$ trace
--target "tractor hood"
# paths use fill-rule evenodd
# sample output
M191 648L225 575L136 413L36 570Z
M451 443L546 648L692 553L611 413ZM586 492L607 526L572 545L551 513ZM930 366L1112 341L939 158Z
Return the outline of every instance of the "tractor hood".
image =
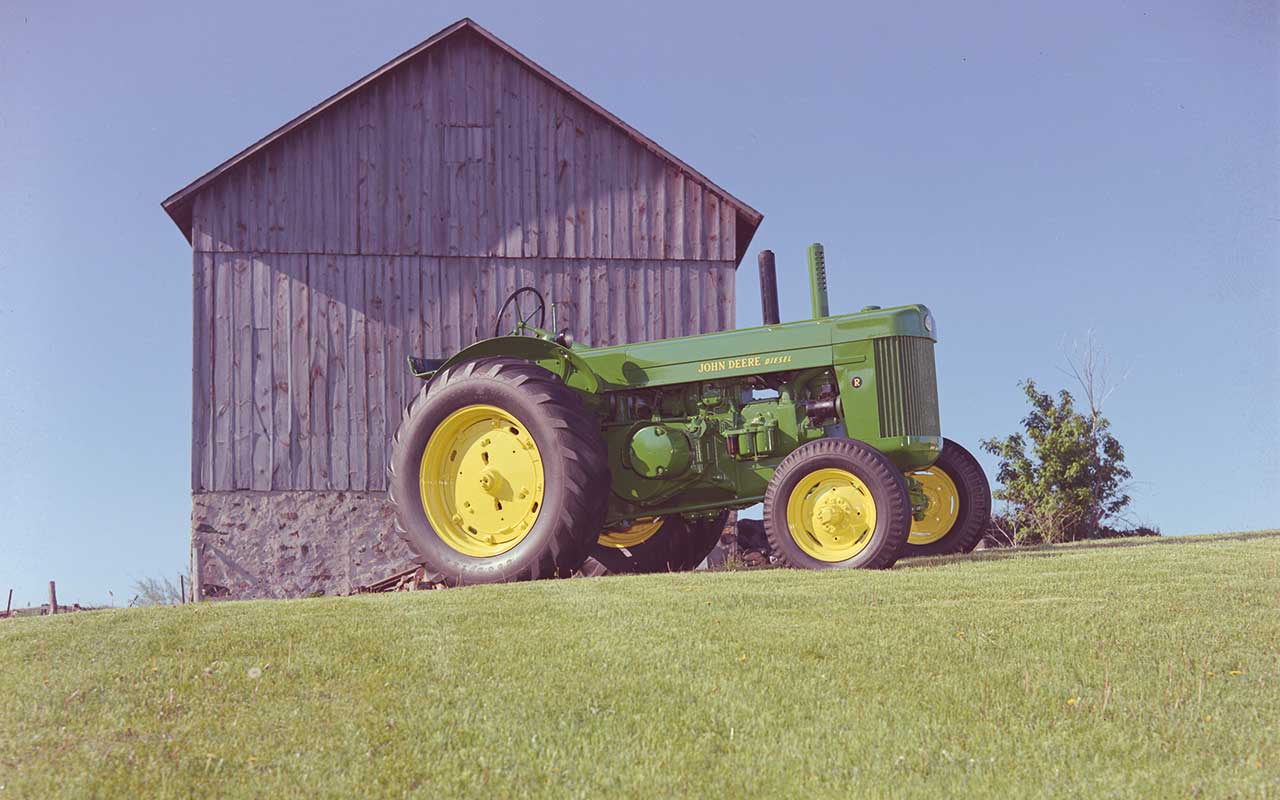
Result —
M603 390L665 385L773 372L824 367L853 360L850 344L884 337L907 336L936 340L934 319L926 307L918 304L884 309L869 309L858 313L679 338L644 342L600 348L574 350L597 377Z

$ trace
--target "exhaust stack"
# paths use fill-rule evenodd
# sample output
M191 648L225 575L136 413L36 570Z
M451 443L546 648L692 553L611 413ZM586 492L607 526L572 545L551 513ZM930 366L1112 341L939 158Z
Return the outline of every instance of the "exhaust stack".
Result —
M759 273L761 293L761 303L762 321L764 325L775 325L779 323L779 313L775 258L773 251L767 249L760 252L758 256Z

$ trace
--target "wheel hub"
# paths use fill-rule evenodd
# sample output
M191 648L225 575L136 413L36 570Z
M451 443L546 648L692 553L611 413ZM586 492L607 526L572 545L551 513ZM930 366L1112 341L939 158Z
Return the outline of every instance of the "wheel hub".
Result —
M959 513L959 490L948 474L935 465L926 469L913 471L908 476L917 482L927 502L923 513L920 518L913 521L908 539L908 543L918 545L936 542L948 534L956 523Z
M423 453L420 474L421 497L424 511L433 530L453 549L468 556L491 557L510 550L528 534L536 521L542 504L544 475L540 454L531 435L515 417L494 405L473 405L457 410L444 419L431 434Z
M829 468L814 471L799 481L788 498L787 513L788 528L794 540L806 553L820 560L832 562L844 561L858 554L869 543L876 525L876 507L869 488L861 479L846 470Z

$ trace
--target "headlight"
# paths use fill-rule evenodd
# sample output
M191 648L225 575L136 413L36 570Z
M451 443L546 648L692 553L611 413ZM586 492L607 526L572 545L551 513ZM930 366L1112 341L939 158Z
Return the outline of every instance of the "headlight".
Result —
M926 331L933 334L935 330L935 323L931 312L926 312L923 318L923 325Z

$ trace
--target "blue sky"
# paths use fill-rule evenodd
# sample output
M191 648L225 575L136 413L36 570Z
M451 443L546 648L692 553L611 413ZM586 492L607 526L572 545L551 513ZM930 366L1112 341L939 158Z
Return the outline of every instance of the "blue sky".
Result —
M0 593L13 586L17 604L40 602L49 579L57 579L62 602L126 602L133 579L184 569L189 532L190 254L184 238L158 207L161 199L286 120L461 16L476 20L766 214L738 280L738 325L759 323L754 253L765 246L778 252L783 319L808 315L802 249L816 239L827 245L833 311L917 301L931 305L940 324L939 372L945 433L966 444L1013 430L1025 412L1017 383L1028 376L1053 389L1064 384L1062 348L1092 330L1127 378L1106 406L1134 474L1134 517L1174 534L1280 526L1280 413L1280 156L1280 27L1276 2L805 4L437 2L10 3L0 9Z

